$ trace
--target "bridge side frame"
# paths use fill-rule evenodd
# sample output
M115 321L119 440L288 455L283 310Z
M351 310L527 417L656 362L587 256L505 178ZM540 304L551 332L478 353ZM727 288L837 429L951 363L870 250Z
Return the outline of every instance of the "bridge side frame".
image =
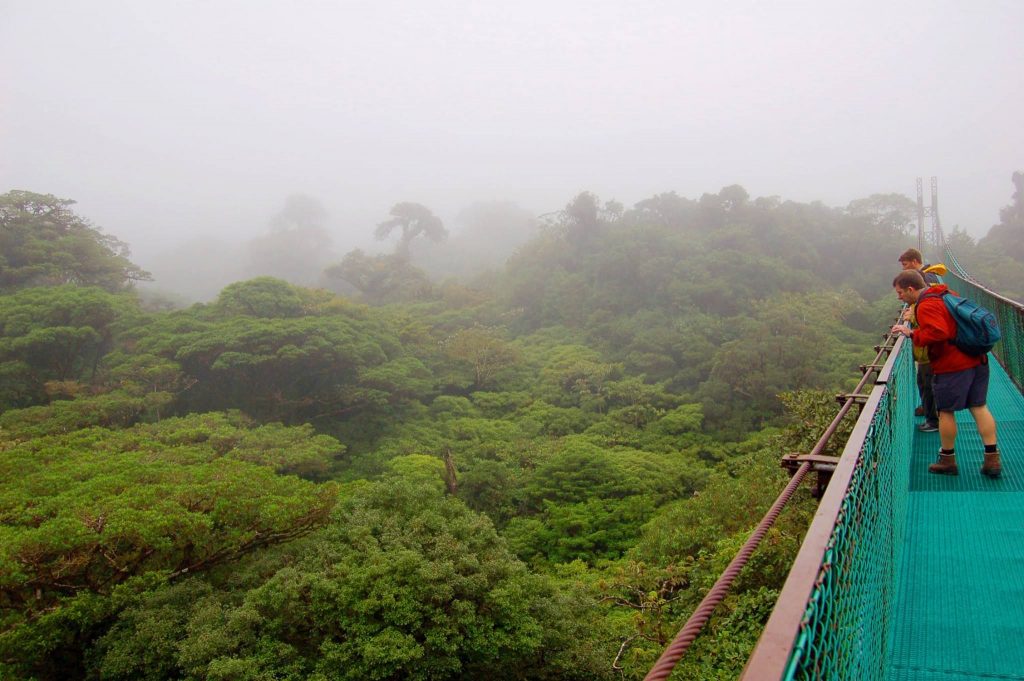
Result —
M888 384L905 339L899 336L876 380L837 464L771 615L741 677L742 681L777 681L783 677L801 629L801 624L821 572L824 559L874 417Z

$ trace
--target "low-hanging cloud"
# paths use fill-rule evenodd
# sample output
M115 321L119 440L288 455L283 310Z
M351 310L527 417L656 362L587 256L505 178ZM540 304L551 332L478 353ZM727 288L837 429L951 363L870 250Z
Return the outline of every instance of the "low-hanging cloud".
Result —
M982 236L1010 198L1010 173L1021 169L1024 48L1015 33L1024 22L1024 4L1007 2L813 3L542 2L496 3L469 2L151 3L105 0L85 4L43 1L0 6L0 59L6 66L0 89L0 189L26 189L76 199L79 213L131 244L139 264L148 266L189 239L208 238L237 243L263 236L289 195L308 194L325 205L335 250L375 247L373 228L399 200L427 204L448 223L473 201L512 201L537 214L563 207L581 189L629 204L666 190L692 197L735 183L758 195L838 205L875 193L915 193L915 177L938 175L943 223Z

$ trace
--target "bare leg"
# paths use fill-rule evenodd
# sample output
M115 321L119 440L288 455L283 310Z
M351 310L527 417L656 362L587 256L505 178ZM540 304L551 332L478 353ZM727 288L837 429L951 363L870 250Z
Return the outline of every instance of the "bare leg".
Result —
M957 426L955 416L955 412L949 411L938 411L940 440L942 448L946 450L953 450L955 443L957 432ZM993 439L994 437L994 421L993 423ZM989 415L990 420L992 415Z
M991 413L985 404L981 406L968 408L974 419L983 444L988 445L996 444L996 423ZM955 435L955 424L954 426L954 437ZM941 425L940 427L940 436L941 434Z

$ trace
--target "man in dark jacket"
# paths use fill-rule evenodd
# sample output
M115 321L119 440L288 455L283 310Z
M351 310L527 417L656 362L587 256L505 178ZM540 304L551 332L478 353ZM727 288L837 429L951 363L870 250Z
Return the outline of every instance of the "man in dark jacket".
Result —
M926 351L924 347L915 349L914 353L917 364L917 384L921 402L915 414L925 416L925 421L917 427L924 432L934 432L938 430L938 414L935 406L932 388L932 370L927 358ZM921 273L927 286L940 283L939 277L931 272L926 272L921 252L914 248L909 248L900 255L898 260L903 270L915 270ZM904 321L910 321L912 327L916 325L913 306L909 306L907 311L908 315L904 317Z
M917 249L913 248L909 248L900 255L898 259L902 269L906 270L911 269L916 270L922 274L926 284L935 284L939 283L939 279L937 275L933 273L924 271L930 267L923 264L923 254Z
M917 328L912 330L908 324L893 325L892 330L910 337L915 347L926 347L933 374L933 392L938 413L941 448L937 462L929 465L929 472L957 476L958 470L954 449L957 432L955 412L966 408L970 411L984 446L984 462L981 468L981 474L994 478L1001 474L1001 462L996 440L996 423L986 404L989 373L987 357L978 357L965 354L951 342L956 335L957 325L941 296L949 290L944 284L927 287L919 271L907 269L895 277L893 285L899 299L907 304L916 305ZM932 294L922 298L925 293Z

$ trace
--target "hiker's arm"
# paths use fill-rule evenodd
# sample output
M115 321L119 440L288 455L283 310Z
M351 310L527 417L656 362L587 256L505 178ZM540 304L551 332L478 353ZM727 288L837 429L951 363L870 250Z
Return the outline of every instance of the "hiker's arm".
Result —
M911 336L912 330L910 326L906 324L896 324L891 327L890 332L894 334L899 333L905 336Z

